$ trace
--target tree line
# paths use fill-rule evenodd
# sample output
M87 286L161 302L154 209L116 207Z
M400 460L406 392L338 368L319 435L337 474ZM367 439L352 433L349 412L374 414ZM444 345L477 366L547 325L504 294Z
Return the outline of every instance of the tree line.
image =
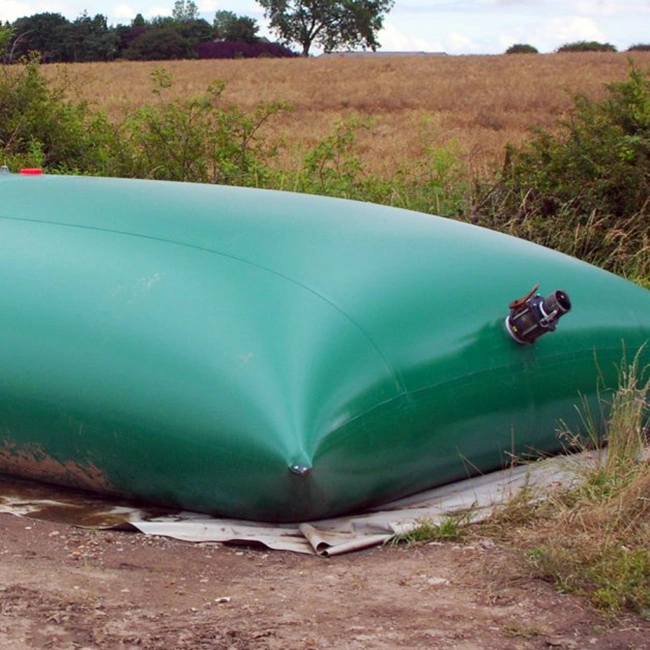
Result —
M379 45L375 37L383 25L383 16L392 8L393 0L258 0L278 41L273 42L259 36L259 26L256 19L225 10L217 11L211 24L200 16L197 4L192 0L176 0L171 16L161 16L146 20L140 13L128 24L110 25L105 14L90 16L85 12L72 22L59 13L45 12L19 18L12 23L0 24L0 36L4 34L4 60L9 63L16 62L36 52L43 63L109 61L119 59L142 60L161 60L195 58L237 58L266 56L279 57L298 56L292 46L298 46L302 55L307 56L315 44L327 52L339 48L363 47L375 50Z

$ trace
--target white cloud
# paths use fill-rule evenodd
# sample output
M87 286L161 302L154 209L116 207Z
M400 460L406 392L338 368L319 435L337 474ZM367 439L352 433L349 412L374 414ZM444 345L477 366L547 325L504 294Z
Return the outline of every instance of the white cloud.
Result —
M69 5L55 0L45 0L36 2L29 0L25 2L14 0L2 0L0 7L0 22L8 21L12 22L19 18L33 15L37 13L47 12L60 13L66 17L71 8ZM73 14L76 17L80 12Z
M199 9L201 14L213 13L222 8L220 0L202 0L198 3Z
M543 35L546 40L554 40L557 45L554 47L570 42L580 41L584 40L589 41L607 41L606 36L594 20L586 17L570 17L568 18L556 18L549 21L545 26Z
M621 3L616 3L609 0L578 0L576 3L576 10L580 13L588 15L596 15L609 16L617 14L622 8L625 12L625 8L621 7Z
M498 34L498 41L502 52L515 43L524 43L532 45L542 52L552 52L562 45L579 41L595 41L604 42L608 40L605 34L594 20L578 16L570 16L561 18L555 18L528 25L521 24L502 31Z
M630 17L635 16L640 20L644 14L650 14L650 3L645 0L574 0L566 6L567 11L574 11L583 15L613 17L616 16L626 16Z
M4 22L7 21L12 22L20 17L30 15L30 6L20 2L16 2L12 0L5 0L0 8L0 22Z
M444 49L440 43L435 42L419 37L405 34L397 29L390 21L386 21L383 28L378 35L378 40L381 45L381 50L386 51L415 51L438 52Z
M540 7L538 6L544 3L539 0L496 0L495 3L498 6L504 6L508 7L517 6L522 6Z
M485 52L485 48L483 48L469 36L456 32L451 32L445 40L446 46L445 51L450 54L460 54L458 53L468 54Z
M116 6L112 11L112 17L120 19L131 19L135 17L138 12L128 5L121 5Z
M149 7L141 12L145 18L151 18L161 16L171 16L173 12L173 8L169 7L153 7Z

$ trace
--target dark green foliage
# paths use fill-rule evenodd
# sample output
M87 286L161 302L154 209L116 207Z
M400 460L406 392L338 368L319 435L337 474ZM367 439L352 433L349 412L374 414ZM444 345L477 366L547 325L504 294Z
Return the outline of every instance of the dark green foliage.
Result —
M103 61L109 61L114 59L118 52L119 39L115 31L109 28L106 17L98 14L93 18L84 13L71 24L69 60L76 62Z
M579 41L577 42L567 43L558 48L557 52L594 52L598 51L603 52L616 52L617 48L611 44L607 43L602 43L594 41Z
M222 10L216 12L213 24L213 32L215 39L222 41L253 43L258 40L257 33L259 29L255 20L245 16L239 16L233 12Z
M102 173L104 156L107 147L112 138L111 128L102 115L92 113L85 104L68 102L64 97L66 89L48 86L40 75L38 61L34 59L22 66L4 66L0 72L0 162L16 167L25 166L43 166L55 171L81 170L87 173Z
M196 45L213 43L214 38L253 45L259 41L257 35L258 27L254 19L225 11L217 12L214 26L198 16L198 6L191 0L176 0L172 16L157 16L148 21L140 14L128 25L109 26L106 17L99 13L92 18L85 12L71 23L59 13L41 13L21 18L10 24L0 34L0 60L11 64L37 53L42 62L75 62L110 61L119 58L126 58L134 60L165 60L189 58L196 58ZM287 56L286 51L277 44L265 43L276 47L269 47L258 55L270 56ZM251 51L247 56L256 56Z
M13 37L8 53L8 61L16 61L37 52L42 62L80 62L113 60L118 55L119 39L117 31L109 27L105 16L99 13L92 18L85 12L72 23L58 13L43 13L19 19L13 25Z
M637 44L630 46L627 50L628 52L641 51L650 51L650 44L646 43L646 44L639 43L641 44Z
M211 25L204 19L196 19L198 20L186 21L175 26L176 31L185 39L189 46L191 46L199 42L212 41L213 30Z
M69 60L70 39L72 31L71 23L59 13L46 13L33 14L29 17L20 18L13 23L13 37L10 49L10 60L15 61L27 56L32 52L37 52L43 62L60 62Z
M275 154L257 134L262 125L285 106L278 104L262 105L251 113L246 113L235 107L224 105L220 97L226 85L216 80L202 96L179 100L165 101L164 91L172 85L171 76L161 67L152 74L156 86L154 91L161 101L141 108L121 125L119 139L113 152L110 174L116 176L252 186L263 184L268 173L266 163Z
M0 23L0 59L4 58L8 49L9 44L12 38L12 29L8 25L3 27Z
M500 180L488 187L474 209L473 220L496 229L506 230L620 272L632 272L631 264L641 255L647 260L648 242L647 224L650 212L650 72L643 72L632 66L627 80L607 85L607 98L597 102L582 96L575 97L573 112L567 120L560 122L558 133L539 131L528 147L509 150Z
M209 41L198 43L194 46L194 49L200 59L229 59L252 58L290 58L298 55L288 48L277 43L270 43L262 41L250 43L242 41Z
M134 39L124 53L125 57L131 60L166 60L190 58L193 56L193 51L188 41L182 37L178 31L170 27L163 27L149 29Z
M534 46L527 44L514 44L507 49L505 53L508 54L537 54L538 50Z
M197 4L192 0L175 0L172 16L173 20L178 23L198 21L198 16L199 10Z

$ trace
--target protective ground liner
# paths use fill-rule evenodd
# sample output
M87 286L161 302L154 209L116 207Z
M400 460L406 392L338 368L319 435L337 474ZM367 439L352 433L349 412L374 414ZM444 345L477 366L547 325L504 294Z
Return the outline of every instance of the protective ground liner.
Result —
M0 512L96 529L133 529L149 535L158 535L196 543L216 543L259 544L274 550L329 556L335 556L391 542L397 536L408 532L425 522L432 526L454 516L461 516L463 522L479 522L517 496L524 487L531 499L544 499L550 490L570 487L581 480L589 469L604 461L606 451L588 451L568 456L560 456L527 465L522 465L432 489L386 505L378 509L349 516L301 524L274 524L217 518L193 512L167 512L90 496L79 492L54 489L50 486L0 477Z

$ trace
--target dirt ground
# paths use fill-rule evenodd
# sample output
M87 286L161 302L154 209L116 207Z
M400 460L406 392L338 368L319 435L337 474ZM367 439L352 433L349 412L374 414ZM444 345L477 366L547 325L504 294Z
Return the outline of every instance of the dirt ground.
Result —
M330 559L248 547L189 543L137 533L90 530L5 514L0 514L0 649L33 648L78 649L255 650L387 649L398 648L475 650L556 649L650 649L650 622L634 616L607 622L579 598L558 594L551 585L525 577L510 551L486 539L463 544L437 543L421 546L386 546Z

